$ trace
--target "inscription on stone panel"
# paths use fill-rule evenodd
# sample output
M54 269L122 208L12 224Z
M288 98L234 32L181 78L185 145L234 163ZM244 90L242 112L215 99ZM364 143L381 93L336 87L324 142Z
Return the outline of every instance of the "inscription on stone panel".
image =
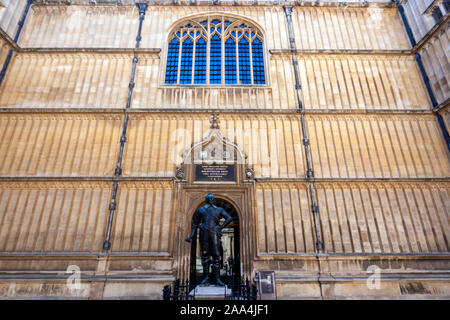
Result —
M236 172L235 165L195 165L195 181L206 182L236 182Z

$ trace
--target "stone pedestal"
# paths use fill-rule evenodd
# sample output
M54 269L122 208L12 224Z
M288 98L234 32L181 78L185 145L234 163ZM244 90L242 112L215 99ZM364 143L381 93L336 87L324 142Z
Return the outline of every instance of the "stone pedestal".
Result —
M216 286L212 285L206 286L202 286L198 285L188 294L195 296L196 301L197 300L224 300L229 296L231 296L231 289L230 289L226 286Z

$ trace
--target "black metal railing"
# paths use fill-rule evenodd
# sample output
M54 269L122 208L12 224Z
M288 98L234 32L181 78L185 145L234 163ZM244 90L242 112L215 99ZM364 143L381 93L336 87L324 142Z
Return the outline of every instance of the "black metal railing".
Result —
M250 284L250 282L248 278L244 281L246 282L237 283L233 283L229 286L231 290L231 296L227 298L230 300L257 300L258 290L257 291L257 286L254 284Z
M195 295L191 295L189 294L191 289L189 283L189 281L183 282L180 281L180 279L177 279L174 281L172 286L168 285L165 285L163 289L163 300L195 300Z

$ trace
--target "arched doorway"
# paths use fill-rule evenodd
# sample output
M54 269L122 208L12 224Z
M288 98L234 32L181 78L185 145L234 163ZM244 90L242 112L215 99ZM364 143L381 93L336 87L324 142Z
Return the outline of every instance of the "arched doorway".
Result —
M237 210L229 201L216 197L216 205L223 208L232 216L233 220L227 227L222 230L221 247L221 266L220 277L222 282L227 283L231 281L236 282L240 281L241 274L240 265L240 240L239 217ZM194 287L202 281L202 270L200 249L198 229L191 244L189 281L192 288ZM203 202L196 208L204 206L207 203Z
M192 286L200 281L199 276L203 270L200 261L198 236L189 244L184 241L191 231L192 218L195 210L204 205L205 194L211 193L215 195L218 205L226 209L234 219L233 223L225 233L222 242L225 246L223 257L226 263L229 255L234 261L230 272L234 279L241 281L241 277L251 278L253 270L253 260L255 256L254 245L256 237L254 230L254 217L252 213L254 209L254 189L255 183L253 169L246 162L246 156L237 145L222 136L220 129L218 115L214 114L210 119L211 127L207 136L183 152L183 162L175 169L176 203L176 236L173 241L174 263L173 267L175 276L183 281L189 280Z

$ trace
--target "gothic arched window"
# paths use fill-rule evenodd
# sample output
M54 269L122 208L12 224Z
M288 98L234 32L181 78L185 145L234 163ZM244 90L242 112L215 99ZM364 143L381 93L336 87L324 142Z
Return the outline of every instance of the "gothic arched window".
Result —
M164 83L170 85L262 85L266 84L263 42L263 35L258 28L244 21L222 16L212 16L207 18L203 17L186 21L174 29L169 36L165 79Z

